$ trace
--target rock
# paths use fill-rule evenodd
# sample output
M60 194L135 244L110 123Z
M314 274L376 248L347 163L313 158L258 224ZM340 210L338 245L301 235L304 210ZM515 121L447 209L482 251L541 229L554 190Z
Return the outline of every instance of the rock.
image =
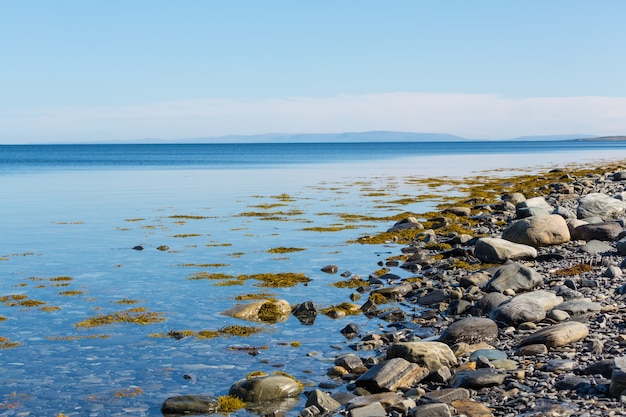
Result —
M312 301L306 301L297 305L292 309L291 314L295 316L301 323L310 325L314 324L317 315L317 311Z
M448 345L452 345L463 342L473 344L473 343L484 342L490 343L497 339L499 330L497 325L493 320L486 318L470 317L458 320L449 325L447 329L442 332L439 341Z
M444 302L447 302L449 299L449 294L447 290L443 289L436 289L419 298L418 303L424 306L427 306Z
M521 291L529 291L543 284L543 277L537 272L530 268L517 263L508 263L498 268L494 273L492 278L487 284L486 289L489 291L495 291L502 292L508 289L510 289L516 292Z
M472 315L477 316L486 315L488 316L491 312L495 308L502 303L510 299L511 298L499 292L492 292L485 294L481 299L477 300L472 310Z
M339 356L335 359L334 364L342 367L351 373L361 374L367 371L362 359L357 355L352 353L348 353Z
M581 247L580 246L580 251L585 253L592 254L599 254L613 251L613 247L601 241L597 240L591 240Z
M467 417L493 417L493 413L484 405L480 403L470 400L459 400L452 403L452 405L456 410L458 415L463 415Z
M291 310L289 303L285 300L277 299L279 300L261 300L241 305L236 306L230 309L224 311L220 314L224 315L250 321L261 322L271 322L271 323L288 320Z
M514 193L509 193L502 196L501 200L507 202L512 203L510 204L516 205L521 202L526 200L525 196L521 193L517 192L512 192Z
M548 215L553 211L553 207L542 197L534 197L518 202L516 205L516 214L518 218L523 218L531 216L535 216Z
M554 307L556 308L554 309L566 312L571 316L575 316L584 314L597 312L601 311L602 307L599 303L593 302L589 299L573 299L575 300L566 301Z
M388 347L386 354L387 359L396 358L402 358L408 361L426 367L432 372L444 366L450 367L454 367L457 363L456 357L448 345L440 342L402 342L395 343Z
M185 414L213 414L219 412L219 402L217 397L202 395L184 395L180 396L174 396L166 399L161 408L161 412L165 415L170 414L178 415Z
M515 296L514 299L519 300L526 300L531 299L539 304L543 307L546 312L552 310L556 306L563 302L563 297L558 296L554 293L550 291L542 290L538 290L526 293Z
M356 385L374 393L385 391L395 391L401 388L409 388L416 383L427 377L429 372L428 368L422 367L408 361L400 357L397 357L387 360L371 368L356 380Z
M498 360L507 359L507 353L500 350L494 349L480 349L475 351L470 355L469 360L474 362L479 356L483 356L490 360Z
M581 374L586 375L601 375L605 378L611 378L615 361L615 357L610 359L605 359L589 364L588 366L581 370Z
M516 356L544 356L548 354L548 350L546 344L527 344L529 345L522 346L517 349L515 353Z
M626 208L626 203L602 193L590 193L579 199L577 213L577 217L582 219L595 216L601 217L605 221L616 218L625 212Z
M358 324L354 323L350 323L340 330L340 333L346 337L346 338L351 339L355 337L361 332L361 328Z
M392 301L401 300L405 295L413 290L412 284L408 283L400 284L381 288L371 291L371 294L379 294L383 296L387 299Z
M139 245L135 246L131 249L138 251L142 251L144 249L143 246Z
M399 230L410 229L423 230L424 226L414 217L407 217L395 223L394 226L387 230L389 232L397 231Z
M626 356L614 357L613 369L612 370L610 387L609 392L613 397L617 397L621 395L626 389Z
M558 390L564 390L575 391L588 389L591 385L589 381L586 378L577 376L570 376L566 375L555 382L554 387Z
M613 278L621 278L623 277L623 273L622 269L616 266L612 265L611 265L604 271L603 275L604 277Z
M384 407L380 403L376 402L365 406L351 409L349 412L349 417L386 417L387 413Z
M544 370L550 372L572 372L578 368L578 362L574 360L564 359L552 359L545 365Z
M339 409L342 405L327 394L318 389L316 389L310 393L307 399L306 407L314 406L322 413L330 413L335 411Z
M474 256L484 262L491 263L503 263L509 260L531 259L537 257L537 251L533 246L519 244L504 239L484 237L478 240L475 246L474 252Z
M507 374L488 368L474 370L459 371L454 377L451 383L451 387L458 387L474 389L479 389L499 385L503 383Z
M503 232L502 238L509 241L534 247L538 247L562 244L570 240L570 233L564 218L559 215L554 214L543 216L534 216L515 221L508 226Z
M338 267L339 266L335 265L330 264L332 265L327 265L322 268L321 267L321 271L329 274L334 274L338 272Z
M444 210L444 213L450 213L460 217L466 217L470 215L471 213L471 209L467 207L460 207L456 206L458 207L451 207Z
M492 311L490 315L490 318L496 321L515 326L525 322L539 323L546 317L546 311L540 303L530 298L521 298L515 297L501 304Z
M572 240L583 240L587 241L591 240L610 241L615 241L624 230L620 223L613 221L609 222L606 222L590 224L584 224L576 227L572 230L571 235Z
M409 417L451 417L450 407L444 403L431 403L417 406L409 411Z
M350 409L363 407L372 404L377 403L383 406L383 408L387 408L400 403L404 400L403 396L393 392L382 392L384 393L370 394L358 396L351 399L345 404L347 409L350 410Z
M616 242L616 245L619 255L624 256L626 256L626 237L622 238Z
M589 329L585 324L573 321L569 322L561 323L544 328L527 337L521 341L520 345L522 346L536 344L543 344L550 348L566 346L584 339L589 333Z
M422 396L421 401L428 403L443 403L450 404L455 401L470 398L470 393L467 389L463 388L443 388L443 389L426 393Z
M229 388L229 395L235 396L242 399L245 402L262 402L285 398L294 398L300 395L302 388L296 381L288 377L279 375L273 375L269 376L264 376L249 378L238 381Z

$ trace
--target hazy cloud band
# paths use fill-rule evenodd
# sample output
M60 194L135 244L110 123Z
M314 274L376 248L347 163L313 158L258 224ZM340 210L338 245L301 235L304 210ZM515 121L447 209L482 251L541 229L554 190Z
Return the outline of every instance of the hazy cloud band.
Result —
M71 108L67 107L18 110L0 115L0 143L83 142L155 138L171 140L236 134L353 132L379 130L448 133L470 138L485 139L511 138L519 136L579 133L603 136L626 134L626 97L596 97L598 96L508 99L496 95L464 94L391 93L387 94L345 95L323 98L301 97L260 100L201 99L112 107Z

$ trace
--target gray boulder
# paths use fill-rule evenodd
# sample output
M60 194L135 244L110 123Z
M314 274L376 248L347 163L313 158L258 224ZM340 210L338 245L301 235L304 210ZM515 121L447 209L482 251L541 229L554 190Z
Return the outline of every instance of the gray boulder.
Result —
M515 326L525 322L530 322L537 323L543 320L546 316L546 311L540 303L532 299L527 298L523 299L515 297L509 301L502 303L491 312L490 316L493 320Z
M428 368L423 367L399 357L386 360L374 366L359 377L356 381L356 385L374 393L388 391L392 392L402 388L410 388L415 384L428 376L429 372Z
M577 211L577 218L600 217L605 221L617 218L626 211L626 202L617 199L602 193L590 193L579 199L579 203Z
M517 263L508 263L498 268L494 273L492 278L487 284L486 289L489 291L493 291L502 292L508 289L512 290L516 292L521 291L529 291L543 284L543 277L533 269Z
M387 359L399 357L411 362L427 368L431 371L435 371L440 368L445 366L453 368L457 363L455 355L447 344L439 342L402 342L392 344L387 350L386 355Z
M579 248L580 251L585 253L592 254L598 254L613 251L613 247L607 243L597 240L591 240Z
M491 263L503 263L510 260L532 259L537 257L537 251L534 247L527 245L515 243L508 240L496 238L480 238L476 243L474 251L474 256L484 262Z
M619 397L626 389L626 357L623 356L614 358L614 362L611 377L610 390L609 388L610 394L614 397Z
M607 222L589 224L585 224L575 227L572 231L571 236L573 240L583 240L587 241L590 240L613 241L617 239L618 237L624 230L620 223L611 221Z
M550 348L565 346L569 345L584 339L589 333L589 328L584 324L579 322L571 321L569 322L561 323L544 328L541 329L521 341L520 346L538 344L542 344Z
M534 216L512 222L504 231L502 237L506 240L517 243L531 246L538 247L562 244L570 240L570 233L566 221L562 216L555 214L541 216Z
M516 214L518 218L525 218L531 216L541 216L551 214L554 208L542 197L533 197L520 202L516 204Z
M472 317L468 317L456 321L449 325L441 334L439 341L448 345L453 345L462 342L472 344L483 342L490 343L498 338L498 326L494 321L488 318Z
M213 414L218 412L219 408L219 402L217 398L218 397L202 395L184 395L180 396L174 396L166 399L161 408L161 412L165 415L202 414Z

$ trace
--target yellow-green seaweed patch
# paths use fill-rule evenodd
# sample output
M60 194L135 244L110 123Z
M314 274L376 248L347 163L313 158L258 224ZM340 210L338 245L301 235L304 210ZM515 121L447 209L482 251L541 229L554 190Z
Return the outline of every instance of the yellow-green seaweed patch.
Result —
M224 395L222 396L218 396L218 411L222 413L229 413L245 407L246 403L238 397L230 395Z
M297 252L306 250L305 248L289 247L278 247L274 248L271 248L266 252L278 254L287 253Z
M90 328L111 325L117 323L125 323L145 325L166 321L161 313L149 311L145 308L140 307L110 314L100 314L82 321L75 324L76 328Z
M299 283L306 283L312 281L303 273L282 272L278 273L266 273L247 275L241 275L237 278L241 280L253 279L261 282L260 286L265 287L291 287L296 285Z

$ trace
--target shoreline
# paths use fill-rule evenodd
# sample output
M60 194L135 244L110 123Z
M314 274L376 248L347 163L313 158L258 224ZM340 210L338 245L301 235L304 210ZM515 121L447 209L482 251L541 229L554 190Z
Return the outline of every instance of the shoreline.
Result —
M626 339L619 334L625 324L620 315L626 311L621 280L626 244L618 243L624 235L625 191L626 177L623 160L606 167L576 165L535 174L497 177L482 176L453 185L467 194L439 204L437 211L399 221L377 237L405 245L381 264L381 271L368 277L367 284L356 288L352 300L366 317L378 317L389 323L381 333L361 334L351 323L340 332L352 343L353 353L339 353L328 370L329 382L304 389L309 398L305 408L283 412L311 416L319 415L380 416L457 415L477 416L606 415L621 410L622 381L619 357L626 353ZM587 216L589 227L580 219L583 197L595 194L609 195L612 200L599 205L608 210L605 219ZM539 222L539 226L512 239L511 224ZM502 249L480 248L481 243L496 238L497 244L513 242L518 247ZM393 273L395 268L411 271L415 277L406 280ZM553 232L553 225L540 222L541 218L555 220L560 228ZM620 202L613 212L606 204ZM605 244L591 249L589 242ZM263 415L282 415L280 411ZM539 238L527 237L534 232Z

